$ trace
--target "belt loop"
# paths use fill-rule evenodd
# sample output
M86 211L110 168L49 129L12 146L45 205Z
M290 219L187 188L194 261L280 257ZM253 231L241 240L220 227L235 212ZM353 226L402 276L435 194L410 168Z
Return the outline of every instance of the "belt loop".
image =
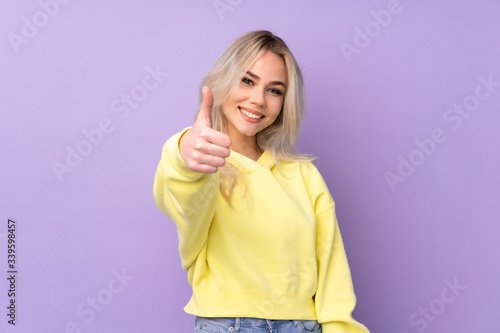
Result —
M241 323L240 322L240 318L238 317L236 317L235 326L235 331L238 332L240 331L240 327Z
M270 320L268 319L266 319L267 324L268 324L267 326L269 330L270 333L272 333L272 324Z

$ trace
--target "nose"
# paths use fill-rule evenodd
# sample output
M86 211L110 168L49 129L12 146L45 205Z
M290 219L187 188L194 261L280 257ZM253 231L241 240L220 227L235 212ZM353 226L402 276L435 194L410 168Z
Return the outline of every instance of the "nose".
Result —
M263 90L255 88L252 92L250 97L250 101L251 103L260 107L265 107L266 105L265 90Z

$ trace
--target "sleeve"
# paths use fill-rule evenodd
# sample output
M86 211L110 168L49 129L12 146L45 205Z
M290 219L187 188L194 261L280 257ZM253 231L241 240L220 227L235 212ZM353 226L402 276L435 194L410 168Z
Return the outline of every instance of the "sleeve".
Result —
M366 327L352 318L352 312L355 307L356 301L349 267L335 212L335 207L333 207L317 216L317 252L318 274L318 285L315 297L315 303L318 320L323 325L323 333L365 333L369 332Z
M169 217L176 225L179 242L179 251L183 268L186 272L194 262L203 247L208 235L208 231L214 214L219 191L219 170L215 173L199 173L191 170L182 159L179 148L180 138L192 127L188 127L168 139L163 147L161 159L156 170L153 191L155 201L159 209Z
M325 182L316 167L311 164L309 170L310 174L309 181L309 190L316 217L316 254L318 274L318 283L315 298L315 305L318 322L322 324L322 333L369 333L368 329L362 324L353 319L352 315L356 302L356 298L353 287L351 275L335 211L335 204Z

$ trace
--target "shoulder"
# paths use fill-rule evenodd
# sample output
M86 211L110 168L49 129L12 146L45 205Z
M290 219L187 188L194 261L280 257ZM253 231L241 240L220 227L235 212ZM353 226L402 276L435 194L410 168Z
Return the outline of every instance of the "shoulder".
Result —
M327 187L323 177L314 161L306 161L304 162L297 162L300 169L300 171L304 179L308 181L308 182L316 185L320 185L323 187Z
M305 160L303 161L291 160L293 161L287 160L279 159L276 165L277 169L288 174L294 174L298 173L305 181L323 181L323 177L317 167L315 161L309 161Z
M327 184L315 163L311 161L305 162L298 162L301 174L315 210L318 214L326 210L333 208L335 204Z

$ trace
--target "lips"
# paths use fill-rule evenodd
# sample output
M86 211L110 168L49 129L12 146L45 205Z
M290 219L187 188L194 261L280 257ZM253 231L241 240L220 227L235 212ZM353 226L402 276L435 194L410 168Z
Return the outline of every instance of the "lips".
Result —
M239 107L240 112L247 117L253 120L258 120L263 118L264 116L262 113L255 110L250 109L246 108Z

